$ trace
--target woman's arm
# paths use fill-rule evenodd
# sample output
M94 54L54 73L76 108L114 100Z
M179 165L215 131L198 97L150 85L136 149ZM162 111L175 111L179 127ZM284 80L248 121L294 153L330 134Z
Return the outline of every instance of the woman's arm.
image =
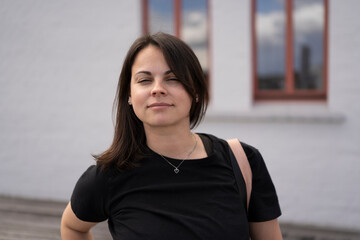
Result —
M61 236L62 240L93 240L92 233L91 235L90 229L98 223L90 222L86 222L79 219L72 210L70 202L69 203L63 213L61 223Z
M250 234L252 240L283 240L282 235L281 233L279 224L277 219L276 219L264 222L249 222Z

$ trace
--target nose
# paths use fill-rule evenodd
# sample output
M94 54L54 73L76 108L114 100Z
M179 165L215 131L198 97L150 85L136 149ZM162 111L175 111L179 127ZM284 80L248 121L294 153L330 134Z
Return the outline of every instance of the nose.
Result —
M151 91L151 95L154 96L165 96L167 95L167 91L165 87L163 86L163 82L161 81L156 81L155 79L153 87Z

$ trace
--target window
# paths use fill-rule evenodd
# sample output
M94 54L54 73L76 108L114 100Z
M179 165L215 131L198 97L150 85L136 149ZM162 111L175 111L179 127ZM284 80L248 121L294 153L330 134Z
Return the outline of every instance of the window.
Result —
M327 66L327 16L328 0L253 0L253 15L252 19L253 31L253 53L254 95L255 100L280 99L299 99L322 100L326 100Z
M206 77L208 73L208 41L207 0L143 0L143 14L144 18L143 21L144 33L155 33L159 31L165 32L177 36L183 40L193 49L199 60L202 66L202 67Z

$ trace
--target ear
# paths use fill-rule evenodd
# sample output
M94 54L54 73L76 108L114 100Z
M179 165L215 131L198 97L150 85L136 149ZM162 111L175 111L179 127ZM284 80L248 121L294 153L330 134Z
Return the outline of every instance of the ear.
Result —
M131 96L129 96L128 100L128 104L131 105L132 105Z
M197 93L195 96L195 102L198 103L199 102L199 98Z

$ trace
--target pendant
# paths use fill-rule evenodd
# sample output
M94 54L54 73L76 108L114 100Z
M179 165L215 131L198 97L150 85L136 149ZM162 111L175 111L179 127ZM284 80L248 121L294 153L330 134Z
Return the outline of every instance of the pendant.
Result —
M174 171L177 175L179 173L179 169L177 168L175 168Z

